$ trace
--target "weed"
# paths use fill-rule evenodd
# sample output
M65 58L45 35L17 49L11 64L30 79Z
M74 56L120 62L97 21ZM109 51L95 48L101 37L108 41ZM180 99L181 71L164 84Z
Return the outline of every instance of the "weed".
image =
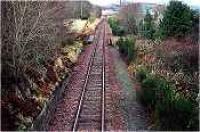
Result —
M144 105L152 110L154 114L154 120L157 124L158 128L162 130L197 130L198 128L198 121L197 117L198 113L196 107L197 107L197 103L188 98L187 98L181 94L177 93L176 94L174 89L175 89L172 85L168 83L168 81L159 77L160 76L150 74L145 68L142 68L138 70L138 75L137 79L141 82L141 89L139 94L139 98L143 105Z
M134 60L136 52L135 43L135 39L131 37L119 37L121 38L117 41L117 45L119 46L119 52L126 57L127 57L128 61L129 62L133 60Z

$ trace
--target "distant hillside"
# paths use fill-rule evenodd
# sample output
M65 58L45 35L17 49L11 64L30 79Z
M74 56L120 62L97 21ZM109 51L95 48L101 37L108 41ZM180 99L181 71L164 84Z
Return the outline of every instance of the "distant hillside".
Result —
M165 9L165 5L158 4L152 3L131 3L137 5L139 8L138 13L142 15L145 15L147 10L151 10L149 11L153 10L152 11L158 10L156 11L163 11Z
M191 8L195 10L199 10L200 13L200 6L190 6Z
M101 8L95 5L94 5L87 1L66 1L66 12L68 12L68 15L65 17L70 18L80 18L80 17L84 18L88 18L91 14L96 16L99 17L101 16Z

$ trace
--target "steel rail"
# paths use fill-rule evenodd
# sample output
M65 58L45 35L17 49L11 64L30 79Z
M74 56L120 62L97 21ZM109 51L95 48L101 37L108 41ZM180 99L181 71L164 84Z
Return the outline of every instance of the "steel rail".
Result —
M103 79L102 84L103 82L102 91L102 121L101 126L102 124L101 129L102 132L104 131L105 123L105 19L104 21L104 25L103 40L103 64L102 69L103 67L103 72L102 81Z

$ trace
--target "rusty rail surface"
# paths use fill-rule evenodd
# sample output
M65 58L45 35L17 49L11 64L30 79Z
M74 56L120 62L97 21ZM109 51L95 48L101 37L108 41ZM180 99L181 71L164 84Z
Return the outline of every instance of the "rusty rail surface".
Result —
M105 41L105 22L103 18L101 25L100 23L99 31L97 34L98 36L95 35L95 40L94 45L95 43L94 51L89 61L87 72L83 88L81 94L78 107L72 129L72 131L83 130L99 130L104 131L105 123Z

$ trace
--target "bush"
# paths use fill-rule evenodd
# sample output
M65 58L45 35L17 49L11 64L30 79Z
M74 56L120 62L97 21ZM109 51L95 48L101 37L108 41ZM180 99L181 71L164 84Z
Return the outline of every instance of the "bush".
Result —
M198 130L198 118L197 120L198 113L196 107L199 105L193 101L187 98L180 94L176 93L175 92L173 86L168 83L165 79L160 78L160 77L155 75L151 75L148 71L143 68L141 68L138 72L139 81L142 83L140 93L136 93L139 94L139 98L142 104L143 104L152 110L155 116L154 119L157 124L158 128L159 126L161 130Z
M164 130L189 130L194 129L192 126L190 122L195 119L191 116L195 113L195 110L192 101L191 101L180 95L179 94L176 98L172 98L170 102L167 103L169 104L163 103L157 103L156 108L157 114L159 118L159 123L160 127ZM196 123L198 124L197 121ZM175 122L177 123L174 123ZM197 131L197 128L196 129Z
M134 39L131 37L119 37L121 38L117 41L117 45L119 46L119 52L126 57L127 57L128 61L129 62L134 59L135 55L135 50L136 52L135 47L135 39Z
M109 17L108 22L112 30L113 34L119 36L123 36L125 34L125 30L124 27L120 26L120 25L119 21L115 18L113 17Z
M177 41L174 39L169 39L163 42L161 47L158 47L159 56L160 56L165 66L169 67L172 72L182 71L184 74L189 75L194 75L195 72L198 72L198 63L199 47L197 44L191 43L191 38L187 39L182 39L185 41ZM160 54L161 53L163 54Z
M145 79L147 78L147 74L149 73L147 69L145 68L141 68L137 69L137 70L136 74L137 72L136 77L138 81L139 79L139 82L141 82Z
M147 76L146 79L144 79L141 86L142 86L142 91L141 89L142 94L140 95L142 95L140 99L141 99L142 103L147 106L154 107L156 102L156 91L157 81L154 77L153 79L152 76Z
M193 17L193 12L190 8L190 7L185 4L184 4L180 1L171 1L169 5L168 5L163 17L163 18L160 24L160 31L164 37L172 36L179 37L183 37L187 35L192 31Z
M148 10L144 19L144 21L141 21L139 24L139 29L141 33L142 36L148 39L154 39L155 27L153 20L153 18L149 12Z
M125 30L123 26L117 26L119 27L115 27L114 30L113 34L119 36L123 36L125 34Z

